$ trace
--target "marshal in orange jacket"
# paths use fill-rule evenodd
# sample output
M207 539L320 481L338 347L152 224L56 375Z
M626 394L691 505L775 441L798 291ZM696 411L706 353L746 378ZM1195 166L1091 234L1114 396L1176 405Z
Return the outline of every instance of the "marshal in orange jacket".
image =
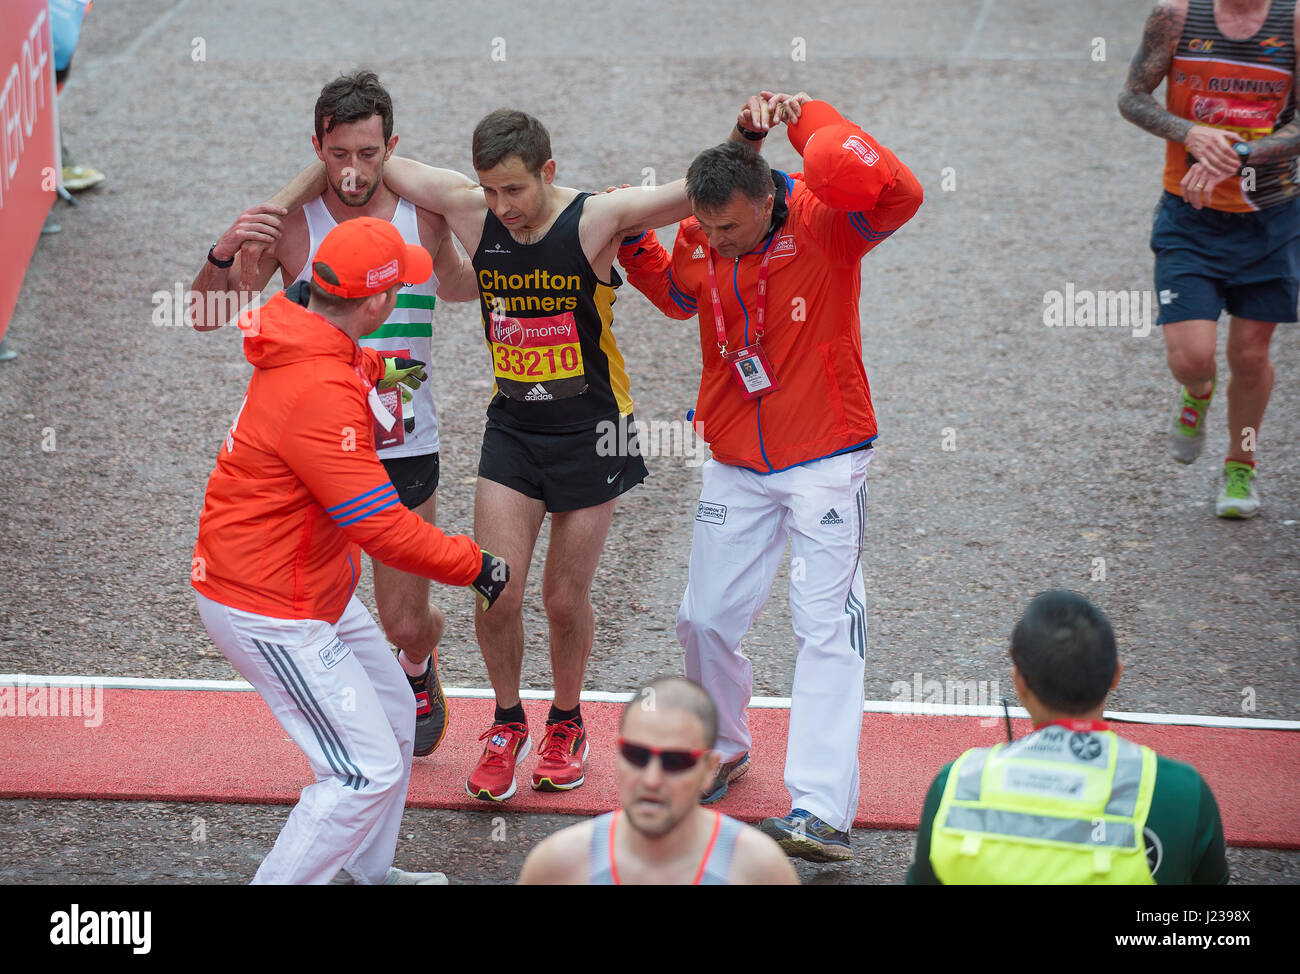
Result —
M374 449L368 393L384 371L380 354L360 347L330 322L278 294L259 310L246 312L239 319L247 359L256 367L242 406L222 446L208 485L194 556L193 587L223 605L270 617L338 622L351 596L360 573L360 550L397 569L456 586L470 585L482 569L481 548L468 536L450 537L403 506Z
M874 165L887 167L883 188L872 210L852 213L832 208L812 194L800 173L773 172L779 217L783 195L789 212L756 250L731 261L713 253L730 350L750 344L757 298L758 272L765 250L771 248L763 346L781 387L759 398L744 400L719 353L707 269L708 239L693 216L681 222L671 258L652 231L620 247L619 260L632 284L669 317L685 320L698 314L703 366L694 420L717 461L768 473L864 447L878 435L863 359L858 308L861 258L914 215L922 202L922 189L914 174L888 150L858 128L857 133L878 155Z

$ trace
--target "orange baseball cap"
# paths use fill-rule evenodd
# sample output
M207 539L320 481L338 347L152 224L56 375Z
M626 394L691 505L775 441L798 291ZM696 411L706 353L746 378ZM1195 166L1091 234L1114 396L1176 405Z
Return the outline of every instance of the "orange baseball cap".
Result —
M359 217L341 222L326 235L312 260L312 281L323 290L340 298L360 298L383 292L397 283L420 284L428 280L433 271L432 258L422 246L407 244L393 223L372 217Z
M803 157L805 183L818 199L837 209L858 212L871 210L893 178L888 166L882 162L878 148L861 128L847 120L829 104L821 101L810 101L803 104L798 124L787 126L790 141Z

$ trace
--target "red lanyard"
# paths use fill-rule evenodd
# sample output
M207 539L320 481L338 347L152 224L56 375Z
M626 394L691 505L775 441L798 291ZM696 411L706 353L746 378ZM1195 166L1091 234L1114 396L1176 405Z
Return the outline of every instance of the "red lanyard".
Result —
M768 267L776 235L774 231L764 251L764 255L760 267L758 281L758 297L756 309L756 325L751 344L758 344L764 331ZM727 339L724 318L712 255L711 247L706 254L711 294L714 310L715 323L720 353L725 356L727 351Z
M1035 727L1035 732L1047 726L1058 725L1077 733L1093 731L1108 731L1108 723L1100 720L1084 719L1057 719Z

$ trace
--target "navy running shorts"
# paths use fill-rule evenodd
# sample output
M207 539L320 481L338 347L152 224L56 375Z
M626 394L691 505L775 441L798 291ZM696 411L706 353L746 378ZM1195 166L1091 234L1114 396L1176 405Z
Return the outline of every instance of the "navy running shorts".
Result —
M1297 321L1297 303L1300 298L1300 197L1266 210L1238 213L1194 208L1184 200L1166 191L1156 206L1150 246L1155 255L1155 283L1159 308L1158 325L1195 319L1217 321L1223 309L1233 316L1273 323L1289 323Z

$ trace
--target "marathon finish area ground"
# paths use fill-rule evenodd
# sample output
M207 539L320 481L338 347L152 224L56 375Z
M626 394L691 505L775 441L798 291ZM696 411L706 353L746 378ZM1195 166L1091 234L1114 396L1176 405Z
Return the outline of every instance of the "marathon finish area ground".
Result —
M594 4L490 18L469 7L389 0L346 22L342 6L242 0L224 4L137 0L94 7L59 107L68 148L110 177L75 208L57 207L62 233L41 238L7 335L20 357L0 367L0 672L234 679L202 629L189 585L190 561L205 482L249 376L232 329L205 335L153 323L151 294L188 285L217 233L310 162L311 108L321 85L346 68L371 65L394 95L401 154L469 172L469 135L478 117L505 104L532 112L549 126L562 184L588 189L680 177L696 152L724 138L743 97L759 87L822 95L892 148L921 178L927 198L916 218L863 261L863 349L882 435L867 480L867 697L887 701L896 682L997 681L1009 691L1005 638L1030 596L1051 586L1077 589L1095 601L1114 622L1127 672L1109 706L1119 710L1300 719L1300 459L1296 329L1281 325L1272 347L1278 381L1260 439L1262 514L1235 525L1212 516L1227 433L1222 400L1211 406L1208 449L1187 469L1165 459L1163 435L1175 398L1159 329L1046 327L1047 292L1138 292L1153 288L1148 240L1164 147L1120 118L1114 106L1148 6L1112 0L1046 7L1030 1L788 5ZM219 806L233 840L194 849L192 808L160 818L136 803L5 802L0 807L5 882L245 883L286 817L286 807ZM587 688L625 691L681 665L673 630L698 501L699 465L665 454L649 458L650 478L620 501L592 595L598 623ZM443 430L439 523L450 532L470 530L475 472L493 371L476 304L438 304L432 377ZM681 423L694 401L699 366L696 324L668 322L625 286L613 311L640 421ZM493 809L479 816L408 812L397 864L444 870L461 882L505 882L519 866L489 849ZM787 696L794 657L783 571L747 642L758 695ZM899 883L910 851L911 833L856 833L854 867L800 871L805 882ZM487 687L467 596L435 588L449 619L440 659L447 685ZM549 685L538 562L526 600L525 687ZM1258 883L1300 880L1295 853L1229 849L1235 879ZM780 135L766 151L778 168L796 169L795 152ZM518 828L533 842L562 823L530 818ZM368 573L360 595L374 608Z

